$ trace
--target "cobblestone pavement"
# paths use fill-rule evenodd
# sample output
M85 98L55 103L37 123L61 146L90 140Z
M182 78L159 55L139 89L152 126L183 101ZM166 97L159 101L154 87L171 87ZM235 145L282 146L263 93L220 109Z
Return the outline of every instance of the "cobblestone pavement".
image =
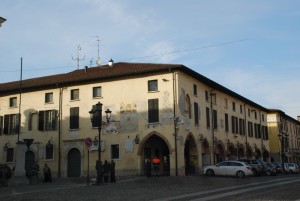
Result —
M282 175L274 177L253 177L238 179L240 178L224 177L210 177L199 175L194 176L176 177L161 177L157 178L135 177L120 178L116 183L103 184L98 186L96 185L87 186L85 178L75 180L61 179L54 180L53 183L40 183L33 185L25 185L4 187L0 187L0 201L19 201L62 200L83 201L85 200L126 201L159 200L189 200L195 197L199 197L203 191L210 195L214 195L218 189L223 192L228 192L229 190L244 189L247 185L256 186L262 183L272 183L274 179L277 182L285 181L284 182L296 179L300 179L300 175Z

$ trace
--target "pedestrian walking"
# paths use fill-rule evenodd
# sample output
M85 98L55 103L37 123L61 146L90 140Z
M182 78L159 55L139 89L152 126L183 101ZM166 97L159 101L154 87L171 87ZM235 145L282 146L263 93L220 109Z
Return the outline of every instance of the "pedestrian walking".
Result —
M111 183L115 183L116 182L115 173L115 164L114 160L111 160L110 167L110 175Z
M97 172L97 182L98 184L102 182L102 168L103 170L102 166L102 162L101 162L98 160L97 159L95 168Z
M155 156L152 162L153 164L154 175L157 176L159 176L159 171L160 159L156 156Z
M49 168L46 162L43 169L44 175L44 180L43 181L44 183L49 182L51 183L52 181L52 176L50 166Z
M110 168L107 160L106 159L103 165L103 174L104 182L107 183L108 183L108 180Z
M151 177L151 164L150 159L146 159L145 161L145 165L146 175L147 177Z

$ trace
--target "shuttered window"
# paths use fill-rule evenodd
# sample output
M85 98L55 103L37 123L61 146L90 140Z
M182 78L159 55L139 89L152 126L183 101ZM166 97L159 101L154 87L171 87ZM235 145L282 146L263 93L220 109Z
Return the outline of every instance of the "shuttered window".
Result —
M0 135L2 135L3 131L3 116L0 116Z
M213 110L213 125L214 129L217 129L218 128L218 124L217 119L218 119L217 116L217 110Z
M206 118L207 128L210 128L210 111L208 107L206 107Z
M194 112L195 124L198 125L199 125L199 110L198 103L194 102Z
M38 129L41 131L47 131L56 130L56 128L57 122L56 124L57 118L57 110L48 110L44 111L39 111L39 119L38 123L39 123Z
M79 127L79 107L72 107L74 108L70 108L70 129L78 129Z
M8 115L4 115L4 126L3 133L6 134L17 134L19 132L19 128L20 116L19 114L12 114Z
M159 100L157 99L149 99L148 102L148 123L152 123L159 122Z
M225 113L225 131L228 132L229 130L229 124L228 119L228 115L229 114Z

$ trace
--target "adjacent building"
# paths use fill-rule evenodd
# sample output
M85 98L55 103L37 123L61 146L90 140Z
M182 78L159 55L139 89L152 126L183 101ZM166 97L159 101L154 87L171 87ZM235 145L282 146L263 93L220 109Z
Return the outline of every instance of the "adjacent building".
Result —
M36 78L25 80L0 84L0 146L4 151L0 153L1 163L6 163L12 166L16 166L16 173L21 175L27 165L36 159L42 165L46 163L51 167L54 176L73 177L86 176L88 168L88 160L92 174L96 174L94 168L99 152L99 136L97 126L91 123L89 111L100 101L103 105L103 111L108 109L112 112L109 124L103 123L101 131L101 160L116 161L116 175L145 175L145 160L157 156L161 159L160 168L160 175L183 175L199 173L203 165L214 164L225 159L259 158L270 161L270 150L267 118L268 109L207 78L183 65L169 64L127 63L111 63L109 65L86 68L68 73ZM92 145L88 148L85 142L87 138L93 139ZM103 121L106 114L103 112Z
M270 138L270 153L271 161L290 162L294 162L299 163L300 161L300 121L295 119L285 114L282 110L270 109L267 116L267 119Z

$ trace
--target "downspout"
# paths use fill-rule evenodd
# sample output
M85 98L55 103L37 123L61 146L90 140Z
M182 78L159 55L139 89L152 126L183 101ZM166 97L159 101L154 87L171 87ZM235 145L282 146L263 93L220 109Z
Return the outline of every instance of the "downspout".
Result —
M59 88L60 92L59 93L59 122L58 139L58 177L61 177L61 129L62 113L62 98L63 88Z
M173 72L172 74L173 78L173 111L174 127L174 136L175 152L175 175L178 176L178 162L177 145L177 125L178 117L176 117L176 112L177 98L176 81L176 73Z
M247 114L246 109L246 104L244 104L244 113L245 121L244 125L245 131L245 155L247 159L248 148L248 144L247 140L248 134L248 130L247 121L247 117L246 112Z

